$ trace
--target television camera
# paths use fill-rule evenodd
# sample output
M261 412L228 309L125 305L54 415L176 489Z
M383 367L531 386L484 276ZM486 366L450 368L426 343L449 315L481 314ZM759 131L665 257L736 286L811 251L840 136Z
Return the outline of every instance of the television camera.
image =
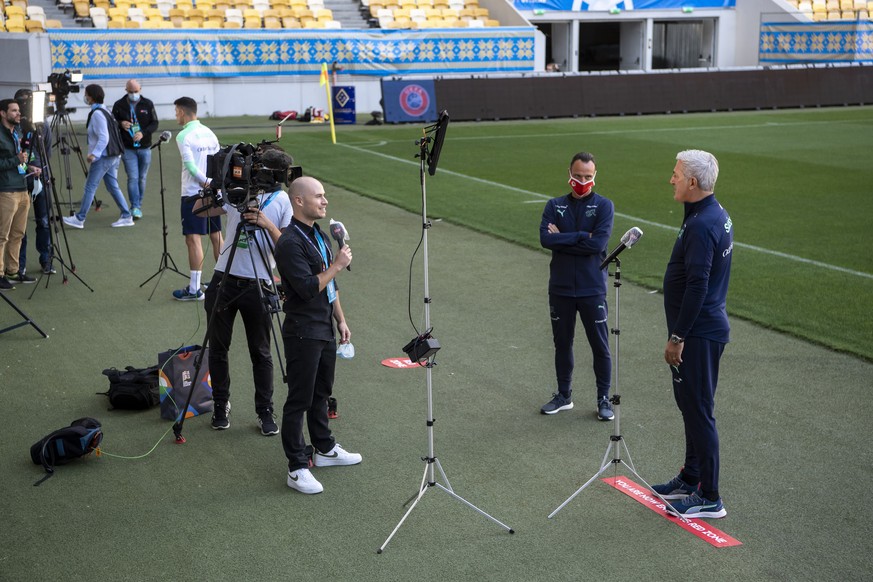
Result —
M281 184L288 186L297 178L302 176L302 167L293 165L293 158L270 142L263 141L256 146L249 143L239 143L225 147L214 154L207 156L206 176L210 181L210 186L202 191L201 197L210 197L214 206L229 204L243 213L260 194L274 191Z

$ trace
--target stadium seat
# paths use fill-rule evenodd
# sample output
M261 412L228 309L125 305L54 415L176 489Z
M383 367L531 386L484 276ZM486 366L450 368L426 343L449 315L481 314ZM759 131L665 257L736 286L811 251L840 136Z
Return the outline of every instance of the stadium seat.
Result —
M231 22L239 24L239 27L242 27L243 21L243 14L241 10L236 8L230 8L225 11L225 17L226 23L231 23ZM224 28L228 28L226 24Z
M27 32L25 24L25 19L18 15L7 18L5 22L6 31L12 33L23 33Z
M499 20L495 19L487 19L485 22L485 26L488 27L498 27L501 25L500 24Z
M296 17L292 16L282 16L282 27L285 29L297 29L302 28L300 21Z
M105 28L112 29L125 29L125 21L119 20L109 20L107 23ZM95 27L97 27L96 25L95 23Z
M443 19L447 19L458 20L460 17L460 11L456 9L452 8L443 8L441 11Z
M137 29L141 28L141 26L140 22L136 21L131 21L129 20L124 23L125 25L124 27L128 29Z
M866 10L867 10L867 0L854 0L853 5L853 10L857 11Z
M223 28L226 29L238 29L242 28L242 24L238 21L234 20L230 21L225 21L224 24Z
M481 28L485 26L485 21L483 20L474 19L466 22L467 26L470 28Z
M141 23L141 28L146 29L158 29L162 28L164 22L163 18L148 18Z
M797 4L798 10L804 13L810 14L813 12L813 8L811 0L803 0Z
M290 3L289 0L272 0L271 5L273 8L281 10L281 9L286 7L290 7Z
M407 8L397 8L392 11L395 21L404 20L411 20L411 9Z
M341 29L342 25L340 21L332 20L325 20L324 22L323 20L324 28L327 29Z
M26 32L31 33L43 33L46 31L44 22L41 20L26 20L25 23Z
M828 11L827 16L827 20L830 21L840 20L841 18L841 12L837 10L831 10L833 11Z
M856 19L855 12L851 10L847 10L849 11L842 11L841 14L841 20L854 20Z
M475 18L478 19L486 20L490 18L490 14L487 8L478 7L473 9L474 10Z
M127 16L129 20L138 22L143 23L147 18L143 9L139 8L129 8L127 11Z
M186 13L194 8L192 0L176 0L176 8L182 10Z
M27 0L9 0L9 5L12 6L16 6L25 9L27 8L28 4Z
M252 7L260 13L262 13L271 8L270 0L252 0Z
M156 8L160 11L164 18L168 18L170 10L175 7L174 3L169 0L158 0L156 4Z
M26 9L19 6L10 5L5 7L6 19L14 17L19 16L24 20L26 17Z
M101 8L105 11L107 11L111 7L110 4L109 0L92 0L91 4L95 7Z
M428 16L423 8L410 8L409 15L410 19L414 22L422 22L427 20Z
M416 4L417 4L418 7L425 8L432 8L434 4L434 0L417 0Z
M320 22L316 20L308 20L303 23L303 28L308 29L324 29L324 22Z
M45 25L46 29L59 29L64 27L61 21L57 19L47 19Z
M411 9L417 6L417 4L416 0L400 0L399 3L400 7L406 7Z
M101 7L93 7L89 9L91 22L94 28L99 28L103 29L107 28L108 24L108 18L105 9Z
M41 6L28 6L26 9L27 20L38 20L44 24L45 24L46 16L44 10Z
M74 1L74 11L75 17L77 21L81 21L86 19L90 19L90 5L88 2L78 1Z

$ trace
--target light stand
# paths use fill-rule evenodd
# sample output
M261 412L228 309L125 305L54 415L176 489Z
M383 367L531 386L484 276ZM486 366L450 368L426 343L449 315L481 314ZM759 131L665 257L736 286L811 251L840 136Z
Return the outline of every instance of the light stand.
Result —
M58 261L63 285L67 284L69 280L67 276L67 270L92 292L94 291L77 273L64 228L60 203L55 194L55 179L50 162L42 124L36 123L34 131L36 138L37 149L42 165L42 174L43 190L48 218L50 238L50 256L47 264L52 265ZM62 236L69 264L64 260L59 245ZM47 273L46 289L51 279L51 273ZM38 285L35 285L28 299L33 297ZM41 272L40 279L46 274ZM69 185L69 173L67 179Z
M48 336L33 320L33 319L17 306L12 300L8 298L6 293L0 293L0 297L16 311L24 320L16 324L0 329L0 334L13 330L26 325L32 326L44 338L48 338Z
M673 509L672 505L652 488L639 474L635 469L627 446L620 429L620 408L621 398L619 393L619 376L620 302L621 272L621 262L616 256L605 263L613 262L615 266L614 282L615 294L615 328L610 331L615 336L614 345L614 394L610 400L614 406L614 430L609 442L598 472L580 487L547 517L551 519L581 492L597 479L611 467L617 468L619 464L624 465L653 495L657 497L669 508ZM626 462L622 457L622 448L627 458ZM678 516L684 523L688 520L680 515Z
M165 270L171 270L184 277L188 277L178 269L175 262L168 251L167 243L168 231L165 213L165 190L163 174L162 157L162 140L151 148L158 147L160 186L161 212L162 220L162 224L163 250L158 269L154 274L140 284L139 287L142 287L156 276L160 276L148 299L150 301L154 294Z
M422 199L422 208L424 284L425 326L427 331L408 344L404 349L419 362L426 361L427 430L428 453L422 459L426 464L418 492L405 503L415 500L377 551L380 555L430 487L435 487L497 524L512 534L514 530L455 493L435 453L434 444L434 428L432 385L432 369L434 365L435 352L439 349L439 344L430 337L430 303L428 271L428 243L427 232L431 225L427 218L425 169L427 163L429 174L434 175L449 118L444 110L440 115L438 122L424 131L436 132L435 139L425 136L416 144L420 146L420 176ZM442 482L437 481L435 474L435 467L439 472ZM429 153L428 145L432 140L434 145Z

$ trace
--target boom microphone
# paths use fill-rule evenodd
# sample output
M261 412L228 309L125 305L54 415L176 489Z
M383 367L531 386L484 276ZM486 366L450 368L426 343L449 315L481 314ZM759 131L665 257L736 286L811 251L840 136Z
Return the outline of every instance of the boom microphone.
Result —
M160 134L158 142L152 145L149 149L153 149L157 147L162 143L168 142L172 135L172 131L166 130Z
M349 235L345 227L342 222L336 221L330 218L330 232L332 237L338 244L338 248L341 249L345 246L345 241L349 240ZM350 270L350 266L347 266L347 270Z
M634 246L643 235L643 231L637 227L633 227L621 237L621 242L606 258L600 265L601 270L605 268L618 257L617 256L627 248Z

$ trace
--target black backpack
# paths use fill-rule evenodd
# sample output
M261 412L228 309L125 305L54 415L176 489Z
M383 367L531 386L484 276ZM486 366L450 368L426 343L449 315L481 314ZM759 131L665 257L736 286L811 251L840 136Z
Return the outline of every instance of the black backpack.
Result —
M109 136L109 140L104 152L104 156L109 157L115 157L123 154L125 148L122 139L118 122L109 111L99 106L96 110L102 112L106 118ZM90 123L91 118L95 110L92 110L89 114L86 123L86 128Z
M129 365L122 371L115 368L104 369L102 373L108 377L110 385L108 392L96 393L108 396L111 409L125 409L144 410L156 405L160 402L159 391L159 365L145 368L135 368Z
M96 419L85 417L73 421L70 426L54 431L31 446L30 452L33 463L44 467L46 475L33 485L37 486L53 475L55 465L61 465L86 455L95 450L101 443L103 436L100 423Z

